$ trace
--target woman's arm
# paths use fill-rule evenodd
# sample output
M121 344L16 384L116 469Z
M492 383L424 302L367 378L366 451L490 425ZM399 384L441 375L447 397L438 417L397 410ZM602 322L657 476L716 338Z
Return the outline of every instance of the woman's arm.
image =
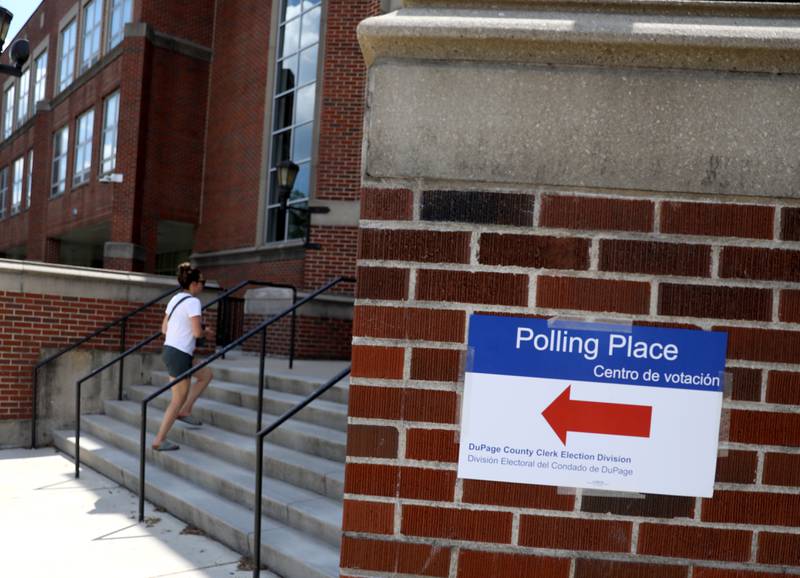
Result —
M166 335L168 327L168 321L169 319L167 315L165 315L163 320L162 322L161 331L163 335Z
M202 317L200 316L190 317L192 328L192 333L195 338L202 338L204 335L204 331L202 327Z

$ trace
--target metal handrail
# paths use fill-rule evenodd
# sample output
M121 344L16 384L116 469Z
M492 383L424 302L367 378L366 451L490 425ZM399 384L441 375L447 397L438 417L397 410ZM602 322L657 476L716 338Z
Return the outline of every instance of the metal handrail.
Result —
M178 286L164 293L126 314L98 329L64 349L52 355L36 364L32 371L32 403L31 448L36 449L36 434L38 414L38 373L41 368L73 350L122 322L120 337L120 352L124 351L125 345L127 322L130 318L176 292L181 288ZM122 388L122 371L120 371L120 396Z
M338 277L281 312L243 335L222 349L176 377L170 382L148 396L141 403L139 497L139 521L144 521L145 473L145 448L147 425L147 405L154 399L200 370L257 334L262 333L259 379L258 386L258 401L257 432L261 429L263 402L264 365L266 353L266 329L271 325L290 314L341 282L354 283L356 279L349 277Z
M75 419L75 479L79 478L80 458L80 434L81 392L83 383L119 362L120 366L120 388L119 399L121 399L122 385L123 362L126 357L138 351L162 335L161 331L159 330L108 362L86 374L76 382ZM203 305L202 310L207 309L240 290L248 285L267 286L290 289L292 290L292 300L295 304L297 300L297 289L292 285L251 280L247 280L240 283L222 293L214 299ZM296 315L292 314L292 321L290 347L290 367L292 367L295 347L295 335Z
M255 498L254 511L254 561L253 578L259 578L261 565L261 532L263 473L264 438L277 428L327 391L334 385L350 374L352 366L349 366L316 390L293 408L284 413L274 422L256 433L256 474L254 500Z

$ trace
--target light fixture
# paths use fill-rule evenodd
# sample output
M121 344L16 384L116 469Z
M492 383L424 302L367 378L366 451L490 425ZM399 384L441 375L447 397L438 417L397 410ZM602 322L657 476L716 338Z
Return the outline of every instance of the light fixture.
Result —
M17 39L10 47L9 52L10 60L14 65L0 64L0 73L18 77L22 75L22 67L27 61L30 55L30 45L27 39ZM7 9L0 7L0 50L2 50L14 15Z
M295 181L299 171L299 166L295 163L288 159L280 162L276 165L277 181L281 211L285 217L286 212L292 212L307 217L306 227L305 248L310 249L317 249L321 248L319 244L311 243L310 239L311 227L311 214L324 214L330 211L329 207L311 206L306 207L292 206L288 206L288 201L294 186Z
M8 10L4 8L0 7L0 49L4 45L6 37L10 28L10 25L13 18L13 14Z

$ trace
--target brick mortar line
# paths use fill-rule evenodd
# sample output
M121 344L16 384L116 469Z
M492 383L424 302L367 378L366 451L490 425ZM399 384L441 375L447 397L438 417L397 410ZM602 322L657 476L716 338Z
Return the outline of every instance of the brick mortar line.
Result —
M575 578L577 567L577 561L574 557L570 562L569 575L568 573L569 578Z
M795 455L800 453L800 447L784 446L761 444L750 444L738 442L721 442L719 446L732 450L761 451L772 453L781 453Z
M772 299L772 321L776 323L780 323L780 300L781 288L773 288L771 297Z
M758 451L757 456L756 482L756 483L763 486L764 484L764 468L766 455L766 451Z
M534 224L529 226L440 221L376 220L360 220L361 229L370 230L452 232L473 232L479 234L510 234L537 237L548 237L581 239L646 241L686 245L693 245L748 248L784 249L795 250L800 249L800 241L714 235L698 235L652 231L636 231L605 229L593 229L553 227L538 226Z
M533 311L537 314L542 310L541 316L550 315L558 315L575 311L579 311L581 318L596 318L608 322L610 317L618 317L627 316L629 319L619 319L620 322L627 323L638 320L647 320L644 315L613 312L599 312L579 310L555 309L531 307L468 303L452 301L412 301L369 299L358 299L355 303L355 307L363 307L412 308L421 309L465 311L468 316L472 313L480 311L490 313L515 313L530 315ZM724 319L723 323L773 323L744 320ZM697 323L710 320L704 318L693 317L689 319ZM780 325L797 327L797 323L781 322ZM668 316L663 316L664 318L671 317L686 320L686 317Z
M454 424L430 422L414 421L403 419L394 420L373 418L350 417L352 425L370 425L375 426L398 427L402 424L410 429L444 430L451 431L460 431L460 424Z
M632 527L631 536L631 551L630 549L631 554L635 554L637 552L638 546L639 533L640 523L638 522L634 522Z
M510 543L513 545L519 545L520 531L521 516L520 512L516 511L512 513L512 521L511 536Z
M450 563L448 577L451 578L457 578L458 570L458 562L460 554L460 548L456 546L451 547Z
M772 572L779 571L786 575L800 575L800 568L781 565L755 564L748 562L737 562L721 561L710 559L661 556L627 552L602 552L590 550L560 549L522 546L506 543L472 542L473 541L423 537L403 535L404 542L435 547L442 547L446 544L456 548L485 553L516 554L574 560L580 559L617 562L636 562L646 564L668 564L691 567L692 565L707 568ZM353 532L347 532L348 537L384 540L388 539L387 535ZM385 577L385 572L377 575ZM400 574L391 576L406 576Z
M779 205L775 206L773 224L773 237L776 241L781 239L782 227L783 207Z
M718 281L725 279L720 277L721 247L720 245L712 245L710 252L710 272L709 270L710 279Z
M594 320L601 320L605 322L625 324L637 321L670 322L684 324L688 322L697 325L710 327L724 325L736 328L751 329L763 329L793 331L798 332L798 323L749 320L663 315L639 314L609 311L602 312L577 309L487 305L482 307L478 304L469 304L474 308L479 309L483 312L514 313L529 315L534 311L536 315L543 317L558 317L566 314L589 321ZM442 309L455 310L465 310L465 305L458 302L415 301L412 308L438 310ZM367 304L357 304L357 306L372 306L395 307L378 301ZM386 339L390 338L368 338L363 339ZM453 342L432 342L436 343L455 343Z
M661 234L661 219L663 203L665 202L664 199L654 199L653 216L653 234Z
M456 387L453 382L434 382L422 380L416 380L405 382L401 380L385 380L366 378L353 378L349 384L365 387L379 387L420 390L449 391L456 391Z
M479 241L480 235L478 232L473 231L470 235L470 264L476 267L479 263L479 257L480 245Z
M759 546L759 542L760 532L755 530L751 539L751 551L750 556L751 554L750 563L757 563L757 558Z
M377 337L354 336L351 344L356 345L404 347L465 351L467 347L466 343L460 342L419 340L395 338Z
M420 183L415 183L415 186L411 187L412 193L412 220L416 222L420 221L421 216L422 194L422 188ZM366 220L361 222L363 223L369 223L373 221ZM362 223L361 228L365 228Z
M369 259L359 259L357 265L364 268L416 269L418 271L449 271L453 272L528 275L534 273L538 275L599 280L675 283L686 285L711 285L715 287L754 288L794 290L800 289L800 282L783 280L771 280L749 279L730 277L715 279L711 277L668 275L619 271L594 271L587 269L565 269L541 268L511 265L492 265L486 264L472 265L468 263L449 263Z
M723 401L723 408L734 409L739 409L757 411L769 411L777 413L786 413L795 414L800 413L800 406L796 405L780 404L776 404L763 402L743 401Z
M360 496L359 501L391 502L399 506L422 506L446 510L480 512L515 513L522 515L577 520L589 520L655 524L669 526L713 529L776 532L800 536L800 527L752 523L730 522L713 522L684 517L666 518L651 516L628 516L606 512L600 513L596 512L544 509L469 502L439 501L399 497L399 492L392 496L374 496L345 493L344 499L355 499ZM397 465L395 464L379 464L383 465Z
M593 237L590 244L589 251L589 270L595 272L600 272L600 239Z

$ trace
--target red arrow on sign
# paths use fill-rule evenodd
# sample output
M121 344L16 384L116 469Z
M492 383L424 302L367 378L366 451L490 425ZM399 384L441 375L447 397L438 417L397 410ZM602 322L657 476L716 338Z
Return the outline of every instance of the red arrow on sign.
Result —
M650 438L652 407L646 406L570 400L571 385L568 387L541 413L565 446L567 441L567 431L575 432Z

